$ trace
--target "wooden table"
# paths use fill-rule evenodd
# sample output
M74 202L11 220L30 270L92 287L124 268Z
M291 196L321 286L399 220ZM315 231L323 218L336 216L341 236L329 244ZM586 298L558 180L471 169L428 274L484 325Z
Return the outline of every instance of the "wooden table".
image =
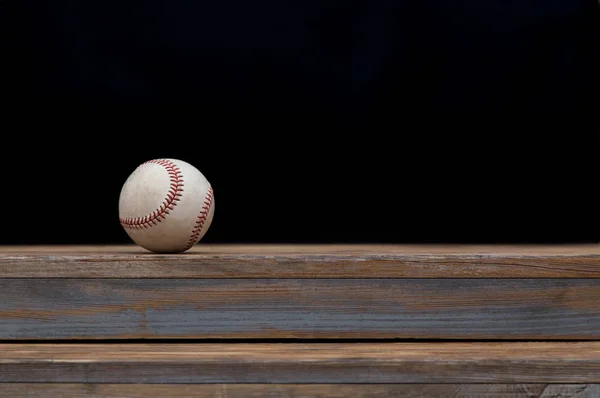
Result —
M600 397L600 245L512 246L370 245L197 245L189 252L177 255L155 255L135 246L5 246L0 248L0 397L324 397Z

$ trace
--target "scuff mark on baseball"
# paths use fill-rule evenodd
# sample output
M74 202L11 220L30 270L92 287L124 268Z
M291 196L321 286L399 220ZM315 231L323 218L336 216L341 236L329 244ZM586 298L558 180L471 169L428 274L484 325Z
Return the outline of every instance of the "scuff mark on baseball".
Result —
M212 186L204 175L195 167L189 163L178 159L163 158L149 160L138 166L123 184L119 199L119 219L122 226L133 241L139 246L156 253L179 253L187 251L203 238L212 222L214 214L214 194Z

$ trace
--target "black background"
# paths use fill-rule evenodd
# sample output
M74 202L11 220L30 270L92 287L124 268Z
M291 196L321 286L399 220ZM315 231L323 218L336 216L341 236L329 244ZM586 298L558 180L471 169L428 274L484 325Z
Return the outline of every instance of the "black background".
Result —
M2 137L3 171L1 243L121 243L130 241L118 222L118 196L126 177L144 160L161 157L179 158L197 166L215 189L215 217L204 242L598 242L598 69L598 2L581 0L465 1L307 1L297 2L85 1L35 2L23 0L0 2L2 41Z

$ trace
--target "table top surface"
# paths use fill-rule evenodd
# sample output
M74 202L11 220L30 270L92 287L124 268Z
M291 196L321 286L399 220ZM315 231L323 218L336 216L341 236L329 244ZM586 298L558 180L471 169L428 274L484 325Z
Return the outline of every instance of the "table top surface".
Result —
M144 256L156 255L161 257L172 256L285 256L293 255L300 256L312 256L316 255L327 256L374 256L378 255L397 256L435 255L456 256L484 255L489 256L507 256L516 255L527 256L600 255L600 244L591 243L585 244L500 244L496 245L458 244L203 244L199 243L185 253L173 254L158 254L152 253L136 245L6 245L0 246L0 257L19 255L68 255L107 256L115 255Z
M568 278L600 278L600 244L556 245L411 245L389 244L198 244L187 252L178 254L155 254L135 245L72 245L0 246L0 278L55 277L110 278L132 278L145 277L168 278L387 278L437 278L441 277L506 278L526 277L533 278L563 277Z

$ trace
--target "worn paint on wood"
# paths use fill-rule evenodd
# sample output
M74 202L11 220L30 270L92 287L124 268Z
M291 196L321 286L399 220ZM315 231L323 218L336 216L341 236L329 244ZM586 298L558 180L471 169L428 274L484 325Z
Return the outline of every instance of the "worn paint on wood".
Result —
M333 245L266 245L198 244L188 252L176 255L154 254L136 246L0 246L0 278L36 278L43 277L66 278L459 278L600 278L600 244L563 245L375 245L371 244Z
M50 397L73 398L136 398L159 397L186 398L212 397L217 398L261 398L265 397L278 398L380 398L386 397L403 398L442 398L446 397L461 398L598 398L600 394L600 384L92 384L52 383L0 383L0 398L33 398Z
M35 383L156 383L161 384L212 383L280 383L304 384L308 383L331 384L359 383L554 383L596 384L600 382L600 342L557 342L515 343L420 343L277 344L25 344L0 344L0 382Z
M600 339L600 279L431 279L273 280L205 279L2 279L0 283L0 339L104 338L347 338L352 337L371 338L590 339Z

